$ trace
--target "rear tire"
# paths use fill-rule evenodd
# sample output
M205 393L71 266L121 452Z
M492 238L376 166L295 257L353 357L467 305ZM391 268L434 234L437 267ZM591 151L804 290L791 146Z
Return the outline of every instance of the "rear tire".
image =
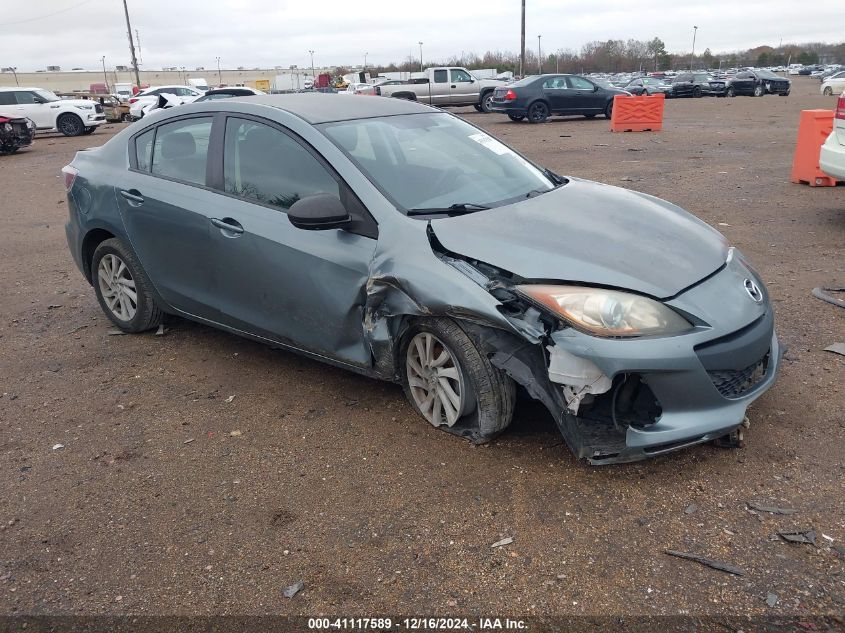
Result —
M832 96L833 92L832 89L833 88L829 86L824 89L823 94L826 96Z
M480 105L481 111L485 113L489 113L492 112L493 91L491 90L481 95Z
M84 134L85 127L81 118L74 114L66 113L59 116L56 123L57 129L66 136L78 136Z
M729 86L726 91L726 97L728 97L732 98L736 96L736 92L734 87L733 86Z
M111 238L100 243L94 251L91 266L93 286L102 310L115 326L127 333L136 333L145 331L158 326L163 319L163 312L156 303L152 290L152 284L134 253L117 238Z
M536 101L528 109L527 117L529 122L533 124L542 123L548 120L550 114L548 106L543 101Z
M525 119L525 115L519 114L508 114L509 119L514 122L519 122Z
M585 114L583 115L585 118L592 119L596 117L596 114L594 113L590 113L592 114Z
M481 112L483 111L481 105L477 104L473 104L473 108L474 107L476 111Z
M503 431L511 422L515 400L515 384L505 372L493 366L489 359L477 349L470 338L455 321L444 317L419 321L411 327L404 338L400 360L402 383L406 395L413 408L434 426L470 439L475 443L487 442ZM435 400L447 397L441 387L444 381L451 387L451 396L457 395L460 402L448 397L450 403L438 407ZM449 357L440 364L429 361L420 364L420 359L442 360L444 352ZM426 341L431 341L430 351L426 355ZM432 404L426 406L429 396Z
M84 131L84 134L87 135L92 134L96 129L96 127L92 127L94 126L90 127L86 127Z
M765 95L766 93L765 88L760 84L755 86L753 94L756 97L761 97Z
M703 94L702 90L700 86L695 86L693 90L692 95L694 98L701 98Z
M604 115L607 119L611 119L612 115L613 104L613 100L611 99L607 104L604 111Z

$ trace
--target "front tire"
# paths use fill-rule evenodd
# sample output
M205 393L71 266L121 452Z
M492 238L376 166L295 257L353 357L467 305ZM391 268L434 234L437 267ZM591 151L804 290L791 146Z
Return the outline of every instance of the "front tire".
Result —
M57 120L57 129L66 136L78 136L83 134L85 130L85 127L81 118L73 113L66 113L59 116Z
M84 131L84 134L87 135L92 134L96 129L96 127L92 127L94 126L90 127L86 127Z
M765 95L765 88L760 84L755 86L753 94L756 97L761 97Z
M534 103L529 107L527 116L529 122L533 124L542 123L548 120L550 113L548 106L542 100Z
M481 96L480 105L482 112L487 113L491 113L492 109L493 91L491 90Z
M696 86L693 90L692 95L695 98L701 98L703 94L702 90L700 86Z
M829 86L824 89L823 94L826 96L832 96L833 92L832 89L833 88Z
M734 87L733 86L729 86L726 91L726 96L732 98L736 96L736 92Z
M136 333L145 331L160 325L163 313L156 303L152 290L152 284L134 253L117 238L111 238L100 243L96 249L92 258L92 281L98 301L104 313L118 328L127 333Z
M510 424L515 401L515 384L505 372L495 367L485 355L481 354L467 334L452 319L439 318L421 321L412 326L404 338L401 360L403 389L414 409L432 425L470 439L476 444L490 441Z
M604 111L604 115L608 120L611 119L612 115L613 104L613 100L611 99L607 104Z
M525 119L525 115L519 114L508 114L509 119L514 122L519 122Z

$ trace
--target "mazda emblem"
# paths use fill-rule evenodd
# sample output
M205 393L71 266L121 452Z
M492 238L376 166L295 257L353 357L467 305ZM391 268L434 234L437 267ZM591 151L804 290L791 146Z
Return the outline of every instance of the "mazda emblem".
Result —
M746 291L751 298L755 303L762 303L763 299L763 294L761 290L753 280L749 279L744 279L744 287Z

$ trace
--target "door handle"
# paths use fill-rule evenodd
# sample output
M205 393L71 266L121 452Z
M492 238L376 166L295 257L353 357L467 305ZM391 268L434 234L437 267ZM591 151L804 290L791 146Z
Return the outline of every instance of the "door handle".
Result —
M449 87L453 88L457 88L457 87L456 85L452 85Z
M133 189L127 191L125 190L119 190L120 195L129 201L139 204L143 203L144 199L138 191Z
M223 231L240 235L244 232L243 227L235 220L231 218L217 219L212 217L211 223L216 227Z

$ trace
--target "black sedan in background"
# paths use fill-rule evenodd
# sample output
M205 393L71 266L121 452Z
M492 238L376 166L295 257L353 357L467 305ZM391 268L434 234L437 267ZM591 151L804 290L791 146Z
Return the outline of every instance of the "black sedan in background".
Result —
M682 73L675 77L671 84L672 88L671 97L701 97L707 95L724 96L726 89L726 81L717 79L706 73Z
M764 70L748 70L739 72L728 84L726 90L727 96L732 97L739 95L746 95L759 97L768 94L777 94L783 96L788 96L791 88L791 81L770 71Z
M545 75L528 76L512 84L494 89L491 111L507 114L512 121L520 121L527 118L530 123L542 123L552 115L581 115L591 118L599 114L611 117L614 95L630 95L626 90L603 87L582 76L570 75L549 74Z
M623 89L629 92L633 95L639 96L644 94L650 96L656 94L664 94L668 96L672 93L672 85L659 78L651 77L639 77L632 80L625 85Z

